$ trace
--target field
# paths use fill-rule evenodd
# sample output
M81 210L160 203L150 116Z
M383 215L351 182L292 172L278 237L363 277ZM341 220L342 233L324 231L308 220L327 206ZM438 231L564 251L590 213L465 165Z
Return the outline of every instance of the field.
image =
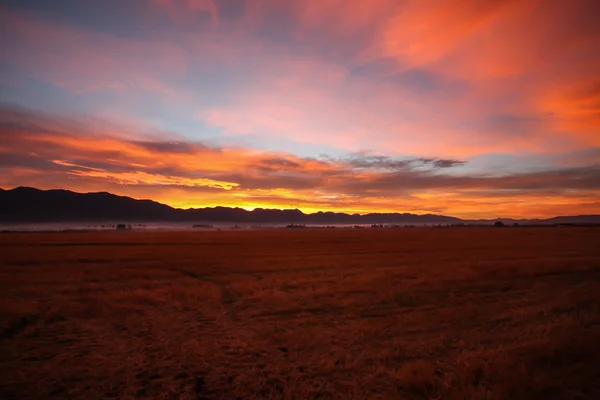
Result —
M0 234L0 398L7 399L570 399L600 399L600 229L588 228L418 228L414 229L283 230L200 232L125 232L65 234Z

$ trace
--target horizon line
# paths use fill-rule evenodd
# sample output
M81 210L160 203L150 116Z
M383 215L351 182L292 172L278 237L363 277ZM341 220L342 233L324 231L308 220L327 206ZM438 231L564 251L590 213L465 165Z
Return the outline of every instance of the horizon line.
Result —
M42 189L30 186L17 186L11 189L0 188L0 190L7 191L13 191L19 189L31 189L42 192L57 191L63 191L82 195L91 194L106 194L118 197L127 198L136 201L150 201L170 208L174 210L179 210L183 211L222 208L231 209L240 209L248 212L252 212L256 210L291 211L297 211L305 215L313 215L321 213L343 214L351 216L381 215L388 214L422 216L432 216L457 219L463 221L487 221L502 220L525 221L541 221L559 218L592 217L600 217L600 214L555 215L551 217L543 218L519 218L509 217L475 218L463 218L450 215L429 213L420 214L415 212L402 212L398 211L380 212L367 212L363 213L359 212L343 211L327 211L321 210L314 212L306 212L299 208L273 208L255 207L250 209L245 207L235 206L210 205L201 207L192 207L186 208L176 207L148 198L136 198L129 196L121 195L106 191L88 192L80 192L64 188Z

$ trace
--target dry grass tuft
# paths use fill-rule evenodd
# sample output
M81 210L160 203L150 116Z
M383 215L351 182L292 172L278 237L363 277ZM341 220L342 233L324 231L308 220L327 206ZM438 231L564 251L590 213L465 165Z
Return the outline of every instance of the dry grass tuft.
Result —
M398 388L399 390L427 397L432 394L438 385L438 378L436 374L436 366L431 362L423 360L417 360L404 363L400 369L394 376L399 384Z

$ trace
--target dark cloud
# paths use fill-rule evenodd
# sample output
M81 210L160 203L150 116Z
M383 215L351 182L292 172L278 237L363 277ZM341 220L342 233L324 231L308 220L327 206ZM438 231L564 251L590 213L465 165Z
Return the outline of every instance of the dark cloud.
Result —
M545 171L514 174L502 176L468 175L451 175L433 174L427 171L403 171L376 175L360 180L352 180L341 182L336 189L343 192L364 193L372 193L376 192L382 195L392 195L415 190L519 190L542 193L548 190L600 190L600 165L583 167L573 168L562 168Z
M36 169L48 171L65 171L68 169L63 166L56 164L49 160L33 155L23 154L12 152L4 152L0 150L0 168L21 168Z
M56 134L59 130L56 129L56 120L43 113L31 111L21 107L15 106L11 106L0 104L0 137L3 141L11 139L11 137L33 132L37 133ZM59 119L64 123L65 119Z
M358 154L350 157L345 160L349 165L355 168L379 170L402 170L410 167L411 160L399 160L386 156L368 155Z
M399 171L412 169L416 167L426 167L438 169L449 168L465 164L465 161L450 159L426 158L396 158L382 155L360 154L355 154L349 157L337 160L339 162L344 162L354 168L373 170ZM329 158L330 161L335 162L336 160Z
M301 167L299 163L283 157L275 157L271 158L265 158L260 160L261 164L271 167L287 169L297 169Z
M193 154L203 152L217 152L218 150L202 144L198 143L156 141L155 141L132 141L131 143L152 152L170 154Z
M466 161L451 159L446 159L424 158L420 158L413 161L415 162L424 164L438 169L449 168L466 164L468 162Z

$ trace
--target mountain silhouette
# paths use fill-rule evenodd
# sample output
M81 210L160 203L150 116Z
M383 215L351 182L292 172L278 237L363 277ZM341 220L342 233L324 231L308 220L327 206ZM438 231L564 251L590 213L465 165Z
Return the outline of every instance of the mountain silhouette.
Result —
M180 211L151 200L137 200L104 192L83 194L65 190L42 190L26 187L18 187L13 190L0 190L0 221L11 222L38 222L81 221L128 220L134 221L147 219L160 221L172 219Z
M93 193L78 193L66 190L43 190L27 187L19 187L9 190L0 189L0 222L10 223L59 222L98 222L103 221L138 222L208 222L310 224L450 224L495 222L499 219L472 221L448 216L431 214L420 215L407 213L371 213L363 215L320 211L312 214L306 214L296 209L269 209L257 208L251 211L240 208L222 207L195 208L183 210L175 208L150 200L138 200L105 192ZM502 219L505 224L522 223L549 224L563 224L600 223L600 215L585 215L583 216L564 216L541 220L524 220Z

